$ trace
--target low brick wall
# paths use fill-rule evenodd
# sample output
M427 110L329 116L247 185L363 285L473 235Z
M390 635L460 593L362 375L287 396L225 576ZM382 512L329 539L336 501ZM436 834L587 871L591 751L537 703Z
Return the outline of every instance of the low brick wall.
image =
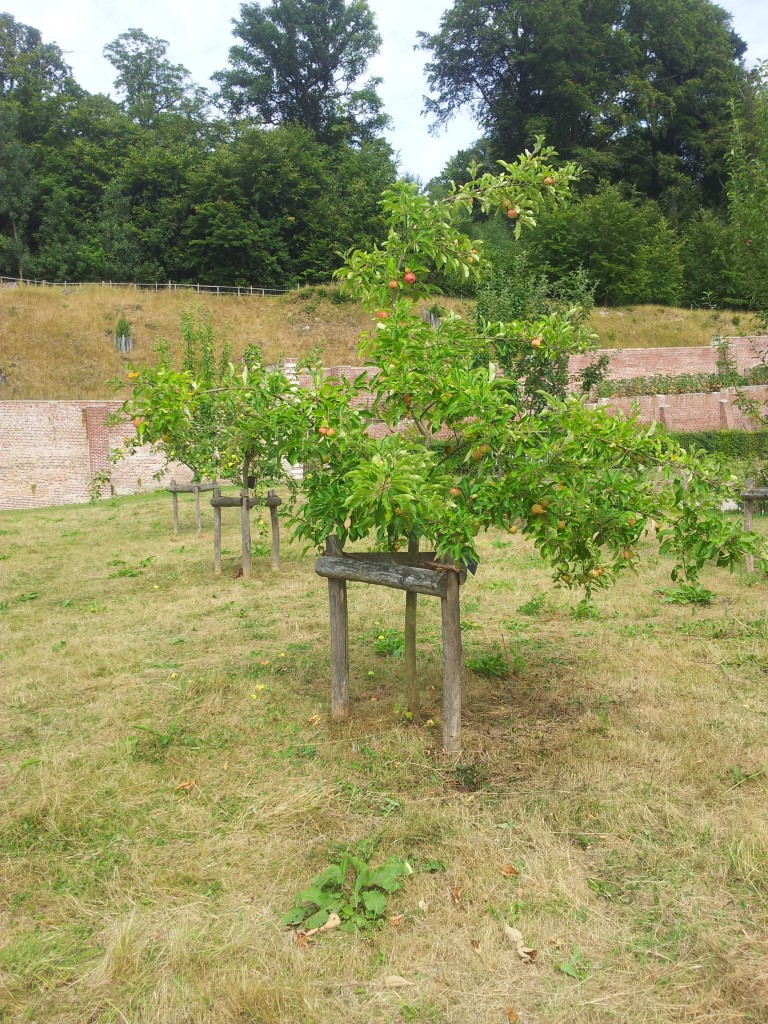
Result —
M636 410L641 423L650 423L657 420L668 429L675 432L687 432L728 429L755 430L755 424L741 412L736 403L736 389L723 389L718 392L675 395L666 396L662 395L642 396L634 398L605 398L591 407L600 406L622 411L627 415L633 415ZM740 388L743 395L764 405L768 402L768 385Z
M713 345L705 346L617 349L602 349L583 355L572 356L569 362L569 370L573 375L594 361L596 356L607 355L610 359L607 375L608 379L615 380L654 375L711 374L717 371L718 349ZM747 336L724 338L737 369L741 373L762 363L768 352L768 336Z
M24 509L89 501L89 486L96 472L107 469L111 474L111 486L103 493L132 494L165 487L173 476L179 483L191 481L191 472L185 467L175 464L157 481L153 475L163 470L163 457L149 445L113 466L109 462L109 449L121 447L129 426L108 426L106 417L120 407L120 402L98 401L0 401L0 509Z
M0 401L0 509L23 509L89 501L89 485L98 471L109 469L111 476L110 492L121 495L166 488L172 477L182 484L191 481L191 471L175 463L157 480L154 475L163 469L163 457L148 445L113 466L109 460L109 450L121 447L131 425L109 426L106 417L121 406L117 401ZM754 429L754 424L742 415L735 403L736 389L724 389L716 393L605 399L596 404L631 414L637 408L641 422L661 421L669 430L685 432L715 429ZM604 350L612 357L608 376L612 378L715 371L717 354L713 347L665 349ZM736 364L741 371L759 363L761 354L768 346L768 338L728 339ZM353 379L365 370L360 367L328 367L326 374ZM761 403L768 403L768 385L741 389L745 394ZM576 372L590 357L572 357L571 372ZM372 424L371 433L381 435L387 431L380 425ZM309 378L298 377L299 383L307 387Z

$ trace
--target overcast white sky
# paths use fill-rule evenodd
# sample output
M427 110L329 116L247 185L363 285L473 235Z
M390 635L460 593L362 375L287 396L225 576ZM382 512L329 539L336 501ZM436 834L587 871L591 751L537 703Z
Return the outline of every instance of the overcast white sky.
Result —
M65 0L0 0L0 8L41 31L46 42L56 42L65 52L78 82L88 91L111 93L114 70L102 55L103 47L129 28L142 28L148 35L169 40L168 59L189 69L195 82L208 87L211 74L226 67L229 47L234 43L231 20L239 16L241 0ZM421 113L426 86L422 69L428 54L413 49L417 31L436 31L441 14L450 4L449 0L368 0L377 20L384 45L369 70L384 79L380 92L394 125L389 137L400 159L400 170L417 175L425 182L438 174L453 154L474 142L479 132L466 114L454 119L439 137L430 136ZM768 17L765 0L732 0L720 4L733 14L733 26L749 45L748 63L768 58Z

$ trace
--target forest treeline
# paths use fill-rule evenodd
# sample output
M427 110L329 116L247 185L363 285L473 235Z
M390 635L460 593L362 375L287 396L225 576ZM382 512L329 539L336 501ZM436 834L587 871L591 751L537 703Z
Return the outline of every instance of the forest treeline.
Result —
M399 173L384 132L389 120L366 66L382 43L366 0L278 0L241 5L227 67L216 73L212 91L193 82L188 70L166 58L168 43L132 27L104 46L103 54L114 67L116 100L80 87L59 46L9 14L0 14L0 275L82 280L165 280L280 287L328 279L342 249L369 246L380 230L379 194ZM585 169L575 202L545 216L525 241L515 242L510 226L475 220L471 231L486 239L500 276L578 278L603 303L653 302L768 307L768 78L765 67L748 68L728 11L705 0L453 0L434 34L419 33L419 45L427 54L426 124L440 129L462 107L473 110L480 136L474 146L455 155L438 178L424 186L436 194L465 177L468 164L511 160L538 135Z

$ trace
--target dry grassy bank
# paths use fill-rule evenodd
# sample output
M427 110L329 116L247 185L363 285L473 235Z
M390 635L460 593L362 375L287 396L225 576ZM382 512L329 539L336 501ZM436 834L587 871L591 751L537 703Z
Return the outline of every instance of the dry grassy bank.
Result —
M200 305L211 312L217 337L230 343L237 357L251 341L261 345L268 361L303 355L314 347L319 348L327 364L356 363L360 334L370 328L371 319L357 303L339 302L335 287L310 289L272 297L196 295L188 292L150 292L90 285L68 291L58 288L0 289L0 369L7 379L0 384L0 399L101 399L110 397L107 381L120 374L128 359L115 350L112 334L119 316L124 314L132 326L134 347L130 357L134 362L152 361L158 338L165 338L177 352L180 347L180 320L182 313ZM596 309L591 320L605 347L708 344L718 328L725 333L747 333L754 326L749 316L726 316L716 326L708 312L654 307L639 307L630 309ZM467 304L446 299L447 306L465 312Z
M236 579L236 523L225 521L225 574L213 578L210 511L201 540L194 535L191 502L183 502L182 534L174 539L167 494L0 516L2 718L0 729L0 1020L65 1024L401 1024L567 1024L743 1024L768 1020L768 828L765 815L768 759L768 608L766 583L714 571L704 579L720 596L702 610L661 603L657 589L668 584L668 564L649 540L641 573L598 598L596 617L574 617L572 598L550 590L541 561L521 538L491 534L482 544L483 563L463 593L465 655L482 669L505 657L510 673L503 678L468 672L464 753L456 764L439 754L439 615L437 602L420 601L419 654L431 727L414 727L395 708L403 702L400 659L376 653L377 637L401 628L402 594L350 586L353 715L344 727L329 722L326 593L309 556L289 548L280 575L272 576L263 557L251 582ZM404 919L369 935L330 934L302 949L277 920L299 891L343 849L362 845L376 864L391 854L444 861L445 871L415 874L389 904ZM539 955L525 964L503 937L504 923L515 926ZM391 989L392 975L409 984Z

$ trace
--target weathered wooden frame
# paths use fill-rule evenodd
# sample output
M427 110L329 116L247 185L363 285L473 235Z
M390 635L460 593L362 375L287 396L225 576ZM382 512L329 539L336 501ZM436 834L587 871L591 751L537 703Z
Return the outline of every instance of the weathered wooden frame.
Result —
M331 536L326 539L326 551L315 562L315 572L328 580L332 674L331 710L334 720L343 721L349 719L349 652L347 582L362 582L406 591L405 662L410 709L418 722L420 708L416 671L416 605L418 594L439 597L441 601L443 656L443 746L446 753L457 756L461 750L461 707L463 688L462 643L460 621L460 587L466 579L466 570L457 571L452 565L436 562L434 553L418 552L418 543L410 544L408 553L344 553L338 538Z
M210 502L214 512L214 573L221 574L221 508L239 507L241 511L241 534L242 572L243 578L249 578L251 574L251 552L250 509L260 505L269 506L270 514L272 546L271 557L271 570L278 571L280 567L279 521L277 510L283 501L272 488L267 492L267 496L263 499L250 496L247 489L241 490L239 496L221 496L221 486L216 486Z
M178 493L194 493L195 499L196 532L199 537L202 530L200 499L200 492L215 490L217 485L212 482L208 482L188 484L177 484L174 478L169 484L168 489L172 496L173 512L173 524L174 536L179 534Z
M753 521L754 503L768 501L768 488L755 487L752 480L746 480L745 489L740 496L743 503L743 528L746 533L752 531ZM754 572L755 566L754 556L747 553L744 557L744 569L750 574Z

